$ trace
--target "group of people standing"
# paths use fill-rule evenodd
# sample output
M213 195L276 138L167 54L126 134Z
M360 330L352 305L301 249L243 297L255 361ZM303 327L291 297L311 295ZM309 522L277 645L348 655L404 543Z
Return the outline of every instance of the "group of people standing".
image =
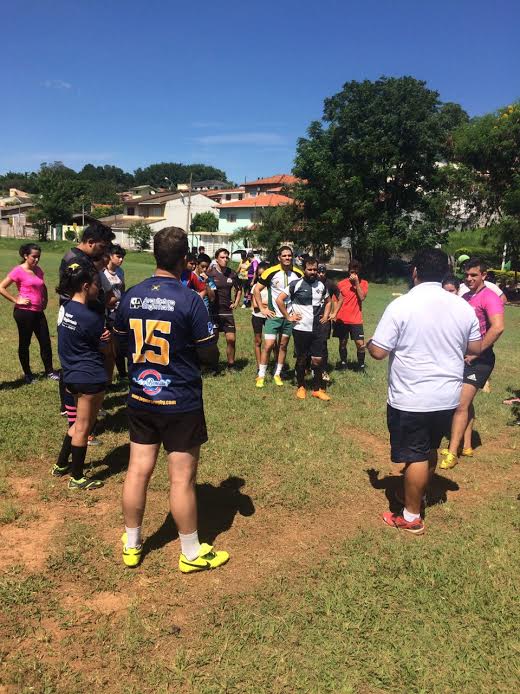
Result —
M126 292L122 270L124 250L113 244L113 232L101 226L86 227L80 243L63 257L59 274L58 349L62 368L60 376L53 369L49 334L44 312L47 302L43 271L38 266L41 250L35 243L20 248L21 262L0 284L0 293L13 303L20 336L19 356L27 383L32 377L27 353L33 331L39 341L47 376L60 380L68 402L69 426L51 474L56 477L69 477L70 490L94 490L104 483L84 473L88 442L116 362L121 375L129 377L128 412L130 459L123 490L123 562L131 568L140 564L143 547L141 530L147 489L162 444L168 455L171 513L178 527L181 546L179 569L184 573L213 569L227 562L230 555L198 540L195 483L201 445L208 441L202 396L201 366L216 370L219 360L218 335L224 332L228 368L234 370L236 324L232 313L240 304L245 288L229 265L229 252L220 248L212 261L204 252L191 257L185 232L173 226L154 235L155 273ZM393 462L402 464L404 473L401 514L384 513L383 522L418 535L425 531L421 513L425 492L437 463L437 450L443 435L450 433L449 449L442 451L441 469L456 466L459 453L472 456L471 429L474 417L473 398L491 375L495 360L493 346L503 332L503 301L486 283L486 266L476 258L466 263L466 291L462 299L455 279L448 275L448 257L438 249L425 249L414 257L413 289L389 305L366 348L375 360L390 356L387 418ZM257 261L249 286L258 370L255 387L264 388L270 354L275 351L274 384L283 385L282 374L291 334L296 354L296 398L306 399L305 372L312 370L312 396L327 402L328 358L327 342L332 332L339 338L340 367L346 367L348 337L356 344L358 370L365 374L365 348L362 309L369 283L360 278L361 265L352 260L348 276L336 285L326 276L326 267L306 256L301 268L294 265L292 248L281 246L275 266ZM18 286L17 298L6 290L13 281Z

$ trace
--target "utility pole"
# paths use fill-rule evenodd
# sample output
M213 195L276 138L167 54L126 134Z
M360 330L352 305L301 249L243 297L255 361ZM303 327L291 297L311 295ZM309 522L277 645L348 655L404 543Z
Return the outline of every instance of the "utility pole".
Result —
M190 217L191 205L192 183L192 173L190 173L189 188L188 197L187 216L186 229L186 233L189 234L190 226ZM192 231L191 240L191 245L193 248L193 233Z

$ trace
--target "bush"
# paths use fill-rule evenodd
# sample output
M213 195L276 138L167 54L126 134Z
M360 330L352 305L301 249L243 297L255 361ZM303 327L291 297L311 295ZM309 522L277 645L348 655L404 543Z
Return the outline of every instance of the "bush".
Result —
M518 275L515 271L510 271L498 269L491 269L490 267L489 271L494 273L496 277L497 284L502 283L506 283L509 281L515 281L515 274Z
M150 242L153 235L151 227L147 224L141 221L134 224L129 228L128 233L129 238L133 239L137 249L141 252L150 248Z

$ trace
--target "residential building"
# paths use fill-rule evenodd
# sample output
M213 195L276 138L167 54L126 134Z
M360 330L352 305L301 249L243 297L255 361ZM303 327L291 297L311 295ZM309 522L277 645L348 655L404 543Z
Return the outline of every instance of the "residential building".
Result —
M244 198L259 196L258 195L269 193L274 193L278 194L283 192L289 187L302 181L299 179L289 174L279 174L266 178L259 178L253 181L242 183L245 193Z
M236 188L232 188L220 189L204 191L205 196L220 204L222 203L234 201L243 199L245 195L244 187L238 187Z
M124 210L122 214L105 217L100 220L103 224L111 227L116 236L117 242L126 247L132 247L128 237L128 229L134 224L141 221L147 223L154 233L168 226L176 226L188 231L194 216L198 213L211 212L218 218L218 203L199 193L192 193L190 205L188 193L168 191L136 199L127 200L123 202ZM189 234L193 246L199 244L198 235ZM188 218L188 203L189 205L189 221Z

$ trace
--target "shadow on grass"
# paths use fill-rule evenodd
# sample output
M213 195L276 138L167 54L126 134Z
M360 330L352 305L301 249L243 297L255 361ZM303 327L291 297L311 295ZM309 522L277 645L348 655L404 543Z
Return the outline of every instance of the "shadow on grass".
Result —
M387 475L379 479L379 471L373 469L366 470L370 483L374 489L384 490L388 503L390 511L394 513L402 511L402 504L396 499L396 493L403 494L403 475ZM459 485L450 479L434 473L427 494L427 506L432 506L447 502L447 492L455 492L460 489Z
M208 483L196 484L196 492L198 508L198 530L201 541L212 544L217 537L231 528L237 513L245 517L253 516L255 509L252 498L240 491L246 482L241 478L232 476L221 482L218 487ZM178 537L177 529L170 512L168 513L161 527L152 535L145 540L143 550L143 558L149 553L161 548Z
M105 480L112 476L120 473L128 468L130 445L127 443L113 449L103 458L92 463L92 467L106 466L92 476L96 479Z
M17 389L25 385L27 385L23 377L22 377L12 381L6 381L0 382L0 391Z

